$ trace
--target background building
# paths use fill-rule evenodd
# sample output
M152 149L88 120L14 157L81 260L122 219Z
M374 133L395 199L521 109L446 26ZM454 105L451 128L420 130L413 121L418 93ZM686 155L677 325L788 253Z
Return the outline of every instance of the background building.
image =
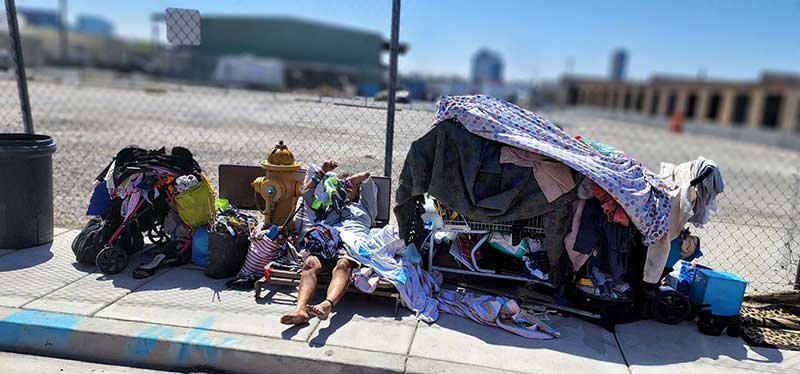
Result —
M612 81L621 81L625 79L626 75L627 66L628 60L628 54L626 50L622 49L617 49L612 53L610 61L609 70L609 76Z
M197 80L210 80L221 58L228 61L234 57L250 56L257 58L267 58L282 63L285 69L285 76L283 80L288 88L313 88L328 86L336 88L357 85L362 92L376 91L382 83L385 68L381 64L381 54L384 50L385 41L380 34L299 19L279 17L243 17L209 16L204 15L201 20L201 45L184 49L187 55L183 66L178 69L184 77Z
M112 37L114 30L114 26L112 22L100 16L90 15L79 15L74 28L76 32L105 37Z
M24 24L27 25L41 28L58 29L61 27L61 17L58 10L25 8L24 8L18 8L18 18L24 19Z
M654 76L646 81L613 81L588 77L566 76L562 78L561 85L567 105L594 106L638 113L658 117L669 117L675 112L681 112L686 120L729 126L739 126L753 128L778 129L788 132L800 132L800 76L796 75L766 72L762 74L759 81L728 81L702 80L671 76Z
M109 36L76 32L75 28L65 27L64 31L67 36L66 60L62 52L62 41L60 33L61 19L57 10L24 9L18 9L18 19L22 40L22 46L26 65L33 67L62 65L66 64L125 70L130 68L134 50L127 41ZM9 35L6 29L6 21L3 15L0 30L0 49L10 45Z
M472 79L474 83L497 83L502 82L503 64L502 60L497 53L487 49L480 49L474 56L472 60Z

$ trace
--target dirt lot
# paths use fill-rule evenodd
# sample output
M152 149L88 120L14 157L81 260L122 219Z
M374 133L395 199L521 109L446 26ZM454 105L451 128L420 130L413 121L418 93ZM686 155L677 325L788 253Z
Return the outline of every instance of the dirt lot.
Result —
M93 178L121 147L133 144L149 148L177 145L189 147L214 180L218 164L256 165L278 140L284 140L301 161L314 162L333 156L349 170L383 173L386 104L363 100L345 100L211 88L117 81L100 86L83 84L34 81L29 84L36 131L55 136L59 149L54 158L57 225L76 228L81 225ZM657 172L660 161L683 162L702 156L717 160L724 173L726 189L719 201L719 213L707 227L698 231L707 263L737 272L751 281L751 290L784 289L793 281L800 247L797 216L800 212L799 153L705 135L675 134L630 120L614 120L590 111L567 110L549 112L544 115L570 132L611 144L637 158ZM424 133L433 120L432 104L414 106L400 105L396 118L393 164L393 175L397 176L410 143ZM0 132L20 131L15 85L12 81L0 79Z

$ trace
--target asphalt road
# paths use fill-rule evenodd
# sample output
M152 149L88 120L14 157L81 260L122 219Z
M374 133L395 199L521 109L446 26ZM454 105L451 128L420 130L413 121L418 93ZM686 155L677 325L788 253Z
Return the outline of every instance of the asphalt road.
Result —
M178 374L174 372L158 371L118 366L99 364L70 360L3 352L0 352L0 373L29 374L142 374Z
M56 220L58 226L76 228L82 225L93 179L120 148L133 144L148 148L181 145L191 149L212 180L216 180L216 169L219 164L256 165L279 140L285 141L300 161L316 162L335 157L346 170L382 173L385 148L385 104L366 100L342 100L307 96L172 85L133 81L107 81L101 86L72 83L56 83L34 80L29 85L36 131L54 136L60 148L54 157ZM794 279L800 247L800 234L797 229L800 210L799 153L707 135L675 134L631 120L609 119L590 111L562 110L547 112L546 116L572 134L587 136L620 148L657 172L661 161L680 163L702 156L716 160L723 171L726 189L719 199L719 212L705 228L696 230L702 239L701 246L710 265L739 273L751 282L751 290L786 289ZM411 142L424 134L433 121L432 105L414 106L400 105L396 117L393 159L393 176L397 177ZM19 130L16 89L12 81L0 80L0 132Z

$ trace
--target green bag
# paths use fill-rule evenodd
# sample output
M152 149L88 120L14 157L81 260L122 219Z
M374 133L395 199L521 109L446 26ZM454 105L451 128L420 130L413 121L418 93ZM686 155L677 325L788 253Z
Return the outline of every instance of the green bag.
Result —
M498 232L491 232L487 241L492 247L500 251L515 257L520 258L529 251L527 240L521 240L517 247L513 246L511 234L505 234Z
M175 201L177 210L179 215L184 222L192 228L196 228L209 223L213 217L215 201L215 196L210 184L206 178L200 178L201 182L189 189L175 196Z

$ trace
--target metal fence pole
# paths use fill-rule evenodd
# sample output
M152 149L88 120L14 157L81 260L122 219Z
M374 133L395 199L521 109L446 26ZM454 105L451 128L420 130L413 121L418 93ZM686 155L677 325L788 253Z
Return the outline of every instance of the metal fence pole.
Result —
M384 168L384 175L390 177L392 172L392 157L394 137L394 124L397 78L397 69L399 49L399 32L400 10L400 0L393 0L391 27L390 54L389 76L387 102L387 111Z
M31 134L34 132L28 93L27 81L20 37L17 19L17 14L14 0L5 0L8 26L12 53L14 59L16 76L20 105L25 132Z
M787 241L788 245L790 260L792 255L793 246L795 242L795 231L798 231L797 217L800 215L800 167L794 175L795 179L793 206L793 212L792 219L793 223L792 227L789 231L789 237ZM797 267L795 279L793 287L794 290L800 290L800 257L797 258Z

